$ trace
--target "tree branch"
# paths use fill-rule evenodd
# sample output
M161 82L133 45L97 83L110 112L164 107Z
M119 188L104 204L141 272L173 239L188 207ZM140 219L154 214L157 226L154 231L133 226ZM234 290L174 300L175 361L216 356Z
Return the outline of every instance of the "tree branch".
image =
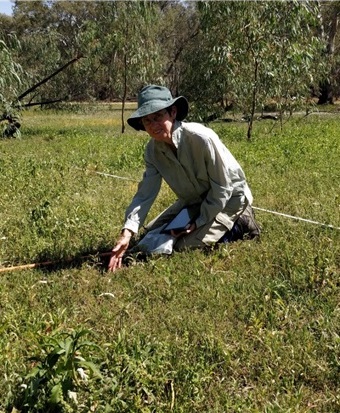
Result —
M53 77L65 69L70 65L77 61L84 56L82 55L80 55L68 62L53 73L36 84L27 90L16 99L19 101L32 92L40 86L45 83Z

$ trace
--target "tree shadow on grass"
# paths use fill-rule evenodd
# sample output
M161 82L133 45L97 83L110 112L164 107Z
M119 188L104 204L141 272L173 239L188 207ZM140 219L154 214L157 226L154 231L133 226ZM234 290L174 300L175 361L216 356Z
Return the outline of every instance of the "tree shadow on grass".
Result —
M51 273L60 270L76 268L82 268L85 264L90 268L94 268L103 273L107 272L109 263L111 257L112 245L104 245L96 249L84 249L69 257L64 257L60 258L56 257L52 258L44 253L38 254L35 264L31 264L16 267L19 269L22 267L31 268L38 268L45 273ZM123 265L126 266L131 265L130 259L123 259ZM132 248L137 244L138 240L132 240L130 247ZM146 260L146 257L140 257L136 260Z

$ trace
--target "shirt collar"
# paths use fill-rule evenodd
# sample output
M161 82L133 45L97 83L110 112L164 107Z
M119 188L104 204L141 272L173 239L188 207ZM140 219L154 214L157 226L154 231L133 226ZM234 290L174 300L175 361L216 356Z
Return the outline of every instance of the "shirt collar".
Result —
M181 137L181 126L182 122L175 120L174 127L172 135L172 141L176 148L177 150L179 145Z

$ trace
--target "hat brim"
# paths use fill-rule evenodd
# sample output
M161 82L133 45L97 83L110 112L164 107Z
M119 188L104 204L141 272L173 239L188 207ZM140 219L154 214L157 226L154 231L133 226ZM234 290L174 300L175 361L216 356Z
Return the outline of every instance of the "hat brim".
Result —
M148 115L170 107L174 105L176 106L177 110L176 120L183 121L187 115L189 107L187 99L183 96L181 96L168 101L156 100L152 102L148 102L147 104L143 105L134 112L127 120L128 124L136 130L138 131L141 130L146 131L141 121L141 118Z

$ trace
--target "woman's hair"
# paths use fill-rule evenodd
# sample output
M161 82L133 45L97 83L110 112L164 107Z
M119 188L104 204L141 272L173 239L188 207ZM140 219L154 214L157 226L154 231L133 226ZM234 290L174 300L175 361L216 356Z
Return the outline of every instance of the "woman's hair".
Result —
M167 112L170 114L171 114L173 106L177 106L175 105L171 105L171 106L166 108Z

